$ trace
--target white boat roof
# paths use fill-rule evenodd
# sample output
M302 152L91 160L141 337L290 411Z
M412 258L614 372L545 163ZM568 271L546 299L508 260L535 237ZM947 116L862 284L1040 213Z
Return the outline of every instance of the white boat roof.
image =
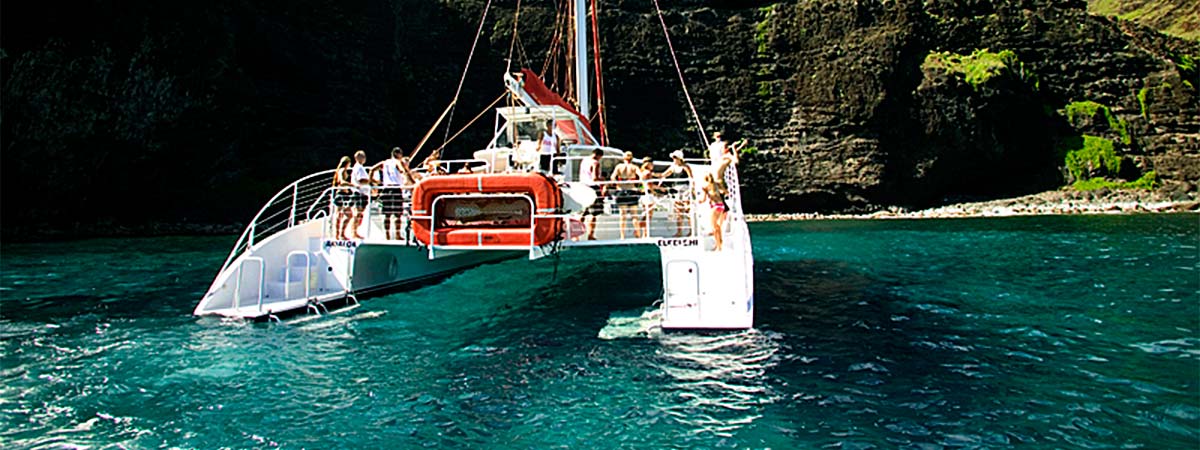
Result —
M539 105L537 106L522 106L504 107L496 108L497 113L507 120L512 121L521 122L533 120L544 120L550 118L558 120L569 120L578 119L575 114L560 106L556 105Z

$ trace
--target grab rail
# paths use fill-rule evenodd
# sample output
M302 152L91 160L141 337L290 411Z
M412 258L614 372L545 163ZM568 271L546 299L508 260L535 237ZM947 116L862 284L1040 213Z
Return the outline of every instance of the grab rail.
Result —
M257 305L261 313L264 296L265 270L265 259L255 256L246 256L239 265L236 278L233 303L235 308L241 308L241 294L240 289L242 282L243 274L246 263L253 261L259 263L259 275L258 298Z
M290 299L291 267L292 257L298 255L303 256L305 263L304 292L307 299L310 295L311 269L311 257L307 251L293 251L286 254L285 265L284 300Z

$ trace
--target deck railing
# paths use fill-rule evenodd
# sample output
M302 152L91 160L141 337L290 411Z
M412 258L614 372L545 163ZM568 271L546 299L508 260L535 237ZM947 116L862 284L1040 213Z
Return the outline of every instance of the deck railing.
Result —
M666 237L694 237L698 235L697 205L701 203L695 180L704 176L697 172L693 178L673 178L627 181L601 181L593 184L604 193L597 197L594 209L602 220L597 220L594 230L598 233L616 237L605 242ZM280 190L261 208L242 233L222 267L223 272L238 255L267 238L290 227L327 216L332 217L339 213L340 206L335 204L338 190L358 189L353 187L332 188L333 170L312 174L297 180ZM742 218L740 187L736 166L724 172L730 218ZM384 219L377 209L378 194L388 189L400 189L411 191L412 187L395 188L372 186L373 193L363 211L363 223L381 223ZM402 217L395 226L408 231L410 195L403 195ZM587 223L583 213L561 215L565 219ZM474 166L484 162L479 160L442 161ZM380 236L370 236L372 226L367 226L365 239L380 240ZM335 238L336 230L326 228L325 238ZM655 170L663 169L666 163L655 162ZM412 244L411 236L406 232L405 244ZM619 228L623 221L627 226L624 235ZM663 220L654 221L665 218L670 229L664 230ZM644 232L648 227L645 222L656 226ZM336 220L330 220L330 227L335 226ZM696 166L692 170L707 170Z
M256 243L290 227L319 217L325 213L323 209L315 206L322 203L322 199L326 197L333 180L333 169L308 175L293 182L279 191L269 200L263 206L249 223L239 238L222 266L221 272L225 270L239 254L253 247Z

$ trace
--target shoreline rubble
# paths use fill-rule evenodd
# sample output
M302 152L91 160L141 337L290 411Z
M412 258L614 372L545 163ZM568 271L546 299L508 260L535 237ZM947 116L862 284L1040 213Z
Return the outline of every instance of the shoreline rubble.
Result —
M1194 212L1200 212L1200 203L1195 192L1169 194L1157 191L1132 191L1122 190L1078 191L1067 188L1012 198L973 202L963 202L925 209L909 210L895 206L869 213L797 213L745 214L748 222L761 222L815 220L925 219L973 218L1062 215L1107 215Z

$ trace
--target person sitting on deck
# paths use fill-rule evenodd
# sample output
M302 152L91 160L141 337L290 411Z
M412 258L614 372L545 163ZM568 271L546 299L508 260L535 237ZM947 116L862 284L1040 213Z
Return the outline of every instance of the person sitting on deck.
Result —
M448 173L446 169L442 165L440 161L440 151L436 151L428 157L423 163L425 171L424 176L444 175Z
M690 183L693 176L691 168L684 160L683 151L677 150L670 154L673 163L659 175L660 179L672 179L676 181L672 187L674 199L672 203L672 218L676 224L676 232L672 237L681 237L685 235L684 230L690 228L690 221L692 190Z
M381 203L385 232L385 239L399 239L399 224L393 228L393 221L400 221L399 217L402 213L404 200L402 190L406 177L403 167L403 151L398 147L394 147L391 152L392 157L374 165L371 169L370 178L374 181L376 173L381 173L381 182L382 188L379 192L379 199Z
M715 244L714 251L720 251L723 247L723 234L722 227L728 211L728 207L725 200L726 191L722 184L718 183L715 174L710 173L705 175L702 191L707 199L711 214L711 226Z
M340 240L346 240L345 229L353 217L352 208L353 190L348 186L352 186L351 173L352 159L348 156L342 156L334 172L332 185L334 189L332 193L333 204L335 209L335 221L334 226L335 236Z
M610 181L616 181L613 194L614 200L620 211L620 238L625 239L626 220L636 221L634 216L639 196L637 192L635 183L621 183L639 180L638 166L632 163L633 159L633 152L624 152L623 162L617 165L610 177ZM635 223L635 238L637 236Z
M351 207L353 208L353 217L350 227L353 235L353 239L364 239L359 232L359 228L363 221L364 217L364 211L369 201L370 189L370 175L365 166L366 158L365 150L357 150L354 155L355 163L351 170L351 182L355 187L352 193Z
M596 240L594 235L597 216L603 211L603 207L601 199L603 195L601 190L596 183L601 177L601 167L600 162L604 152L600 149L594 149L591 156L583 160L579 172L579 181L595 191L596 197L592 204L586 207L583 212L587 235L587 240Z

